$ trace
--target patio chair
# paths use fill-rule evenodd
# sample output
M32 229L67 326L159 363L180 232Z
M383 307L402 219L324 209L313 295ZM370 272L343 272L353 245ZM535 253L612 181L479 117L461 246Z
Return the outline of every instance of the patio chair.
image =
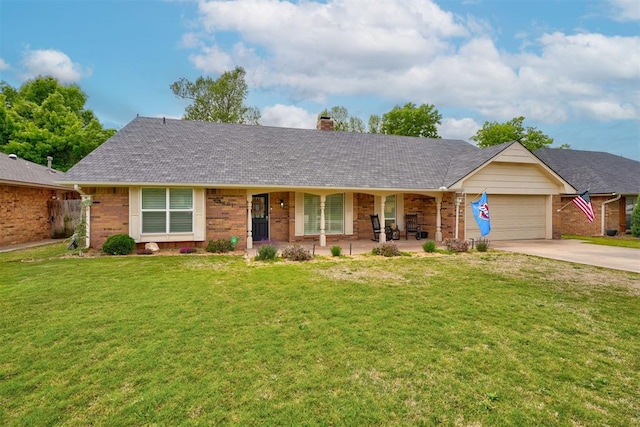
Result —
M405 237L407 241L409 233L414 233L417 240L421 240L421 227L418 223L418 218L417 214L405 214Z
M379 234L382 232L379 217L376 213L375 215L370 215L373 230L374 236L375 237L371 240L378 241L379 241Z

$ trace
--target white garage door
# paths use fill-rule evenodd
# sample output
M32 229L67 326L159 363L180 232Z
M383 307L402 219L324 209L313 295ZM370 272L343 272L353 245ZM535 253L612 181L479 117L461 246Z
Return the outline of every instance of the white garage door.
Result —
M488 201L491 224L491 233L486 237L492 240L542 239L545 239L546 215L546 196L493 195L489 194ZM466 234L467 238L475 238L480 237L480 231L474 218L470 204L471 200L467 199L467 205L465 210Z

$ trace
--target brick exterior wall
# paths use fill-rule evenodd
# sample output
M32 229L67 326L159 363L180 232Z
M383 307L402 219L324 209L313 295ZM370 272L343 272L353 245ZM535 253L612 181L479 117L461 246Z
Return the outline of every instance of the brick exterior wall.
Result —
M90 209L90 243L93 248L100 249L109 236L117 234L129 234L129 190L125 187L110 187L108 188L83 188L84 192L93 196L93 203Z
M592 224L588 222L585 215L571 202L574 196L561 198L561 202L557 208L554 200L554 238L556 238L556 210L566 205L562 210L560 214L559 229L561 234L572 234L586 236L601 236L602 207L602 203L615 197L607 194L607 196L591 196L591 202L594 210L595 218ZM611 229L623 233L628 226L625 223L624 208L625 210L625 198L622 196L620 200L609 203L605 206L605 231Z
M37 241L51 238L51 226L47 202L56 194L56 190L20 186L0 185L0 246L4 246Z
M206 189L206 243L211 240L224 239L229 239L234 236L239 237L239 247L245 247L246 243L247 227L247 205L245 191L239 190Z
M285 192L275 192L269 194L270 216L270 239L279 242L289 242L291 236L295 235L295 193ZM284 210L280 205L280 200L284 201Z

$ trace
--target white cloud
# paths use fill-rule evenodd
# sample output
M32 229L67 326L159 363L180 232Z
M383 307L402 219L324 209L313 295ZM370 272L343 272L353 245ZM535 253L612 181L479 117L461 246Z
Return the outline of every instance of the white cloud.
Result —
M441 137L445 139L460 139L469 141L470 137L476 134L481 127L474 119L468 118L459 119L449 118L444 118L438 130Z
M277 104L275 105L266 107L262 109L260 123L263 125L280 127L301 128L309 129L316 128L317 114L310 113L306 110L297 106Z
M614 18L620 21L635 21L640 20L640 3L636 0L609 0L613 8Z
M6 70L9 69L9 65L8 63L3 60L5 59L0 58L0 71Z
M62 83L73 83L91 74L91 70L71 61L70 57L63 52L51 49L43 50L29 50L24 55L22 63L24 70L23 77L26 79L47 75L52 76Z
M489 120L506 120L519 116L542 123L557 123L572 119L591 118L596 111L607 110L603 117L637 118L640 111L637 83L640 79L640 37L621 37L592 33L565 34L560 32L540 35L527 41L520 52L508 52L498 47L494 33L487 22L471 16L464 18L456 17L430 0L389 0L381 3L362 0L338 0L297 2L264 0L226 1L203 1L199 3L201 28L185 36L188 44L196 49L190 58L196 68L208 73L220 73L239 65L245 66L250 85L276 91L293 102L303 100L320 102L334 95L342 97L383 97L390 105L407 102L434 104L438 108L464 108L476 111ZM233 42L225 44L218 36L222 33ZM204 37L217 38L214 43Z

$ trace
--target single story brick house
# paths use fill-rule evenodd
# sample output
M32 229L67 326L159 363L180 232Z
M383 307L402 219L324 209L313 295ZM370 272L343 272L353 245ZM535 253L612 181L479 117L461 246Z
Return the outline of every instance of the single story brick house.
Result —
M571 194L561 195L563 205L558 226L562 234L591 235L604 235L608 231L622 233L630 231L632 210L637 203L640 192L640 162L627 158L604 152L600 152L547 148L535 150L535 155L567 181L580 192L588 190L590 194L595 216L594 222L590 223L584 220L584 214L570 202L575 195Z
M0 246L5 246L37 241L52 238L52 230L50 210L51 201L77 198L77 192L54 182L64 177L64 173L20 158L15 155L0 154Z
M471 212L470 203L484 191L488 192L492 224L490 239L558 239L561 231L555 227L561 194L575 193L575 188L517 141L482 150L462 140L434 139L333 131L331 119L322 117L316 130L284 128L138 117L73 167L60 182L78 189L92 204L87 211L88 239L91 246L100 248L108 236L121 233L130 234L138 243L157 242L162 248L189 244L202 247L209 240L239 237L241 246L250 248L258 241L296 242L315 241L324 246L333 241L373 238L371 215L378 214L381 224L395 223L402 233L406 214L414 214L431 239L480 237L479 231Z

